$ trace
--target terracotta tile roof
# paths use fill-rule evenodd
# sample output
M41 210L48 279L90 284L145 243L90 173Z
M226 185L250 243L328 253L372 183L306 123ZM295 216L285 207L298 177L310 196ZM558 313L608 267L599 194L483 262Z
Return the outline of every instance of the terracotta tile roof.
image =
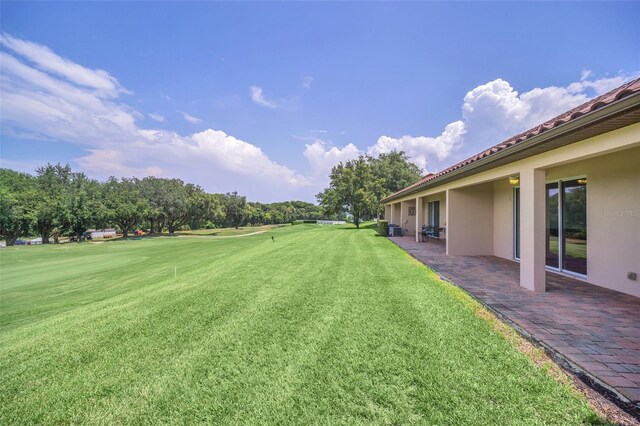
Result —
M477 154L464 160L441 171L436 173L429 173L413 184L399 191L384 198L383 202L403 194L432 180L473 163L531 138L612 103L637 92L640 92L640 77L593 99L553 118L533 128L512 137Z

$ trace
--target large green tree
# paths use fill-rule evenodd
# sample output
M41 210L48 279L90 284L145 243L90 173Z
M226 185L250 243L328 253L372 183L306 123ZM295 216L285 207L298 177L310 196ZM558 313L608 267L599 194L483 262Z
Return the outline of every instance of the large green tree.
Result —
M33 226L42 239L42 244L48 244L51 236L55 228L62 228L67 223L68 209L67 201L73 173L69 164L63 166L59 163L54 165L48 164L42 167L36 169L36 183L37 195L34 208L31 213Z
M243 224L247 213L246 208L246 196L241 196L236 192L235 192L225 194L224 205L226 224L229 227L233 227L237 228Z
M62 210L59 213L58 229L60 233L71 233L78 236L85 232L87 228L98 226L104 226L108 219L108 212L103 197L103 184L95 180L90 179L83 173L71 173L68 183L63 191L60 192Z
M337 166L333 167L330 176L330 186L317 196L319 203L324 207L326 212L337 214L344 211L352 215L357 228L362 220L373 217L377 213L383 180L375 176L371 165L363 155L358 158L344 163L340 162Z
M421 177L421 169L416 165L410 161L406 154L402 151L392 151L392 152L381 154L377 157L366 157L370 165L371 163L373 175L382 181L378 198L382 199L418 181ZM378 208L383 210L383 205Z
M5 240L7 246L12 246L18 238L28 234L31 223L32 211L35 205L37 198L37 193L35 183L35 179L31 175L7 169L0 169L0 234Z
M125 238L138 227L144 217L147 210L148 202L142 197L140 180L133 178L123 178L119 180L111 176L105 184L105 203L109 216L110 221L118 226L122 231Z

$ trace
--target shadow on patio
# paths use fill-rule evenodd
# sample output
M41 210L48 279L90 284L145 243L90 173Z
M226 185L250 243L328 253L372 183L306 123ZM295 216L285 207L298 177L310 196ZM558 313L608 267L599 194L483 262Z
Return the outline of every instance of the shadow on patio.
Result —
M444 243L435 241L416 243L413 237L396 237L389 239L413 256L435 270L439 275L461 287L521 332L548 349L578 374L584 374L596 383L611 391L624 402L631 401L635 407L636 415L640 414L640 298L593 285L554 273L546 272L547 291L542 293L531 292L519 286L519 263L492 256L446 256Z

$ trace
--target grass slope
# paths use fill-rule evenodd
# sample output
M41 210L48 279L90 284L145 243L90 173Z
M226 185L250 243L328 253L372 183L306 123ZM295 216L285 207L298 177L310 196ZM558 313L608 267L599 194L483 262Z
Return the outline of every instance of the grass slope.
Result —
M96 423L141 424L153 423L300 424L580 424L600 422L585 401L538 369L460 301L459 294L384 238L376 237L374 231L301 225L273 230L263 234L231 239L163 238L93 244L9 248L1 251L2 275L0 326L0 423Z

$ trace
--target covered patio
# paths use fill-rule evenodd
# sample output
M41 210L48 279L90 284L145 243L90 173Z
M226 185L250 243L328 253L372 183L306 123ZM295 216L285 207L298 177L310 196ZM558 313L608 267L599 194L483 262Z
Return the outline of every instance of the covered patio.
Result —
M597 384L613 392L621 401L633 403L640 414L640 298L591 284L551 272L546 272L546 292L531 292L520 286L520 263L493 256L482 256L446 255L445 243L439 241L417 242L413 236L389 238L410 254L436 271L442 277L461 287L522 333L548 349L577 373L584 374Z

